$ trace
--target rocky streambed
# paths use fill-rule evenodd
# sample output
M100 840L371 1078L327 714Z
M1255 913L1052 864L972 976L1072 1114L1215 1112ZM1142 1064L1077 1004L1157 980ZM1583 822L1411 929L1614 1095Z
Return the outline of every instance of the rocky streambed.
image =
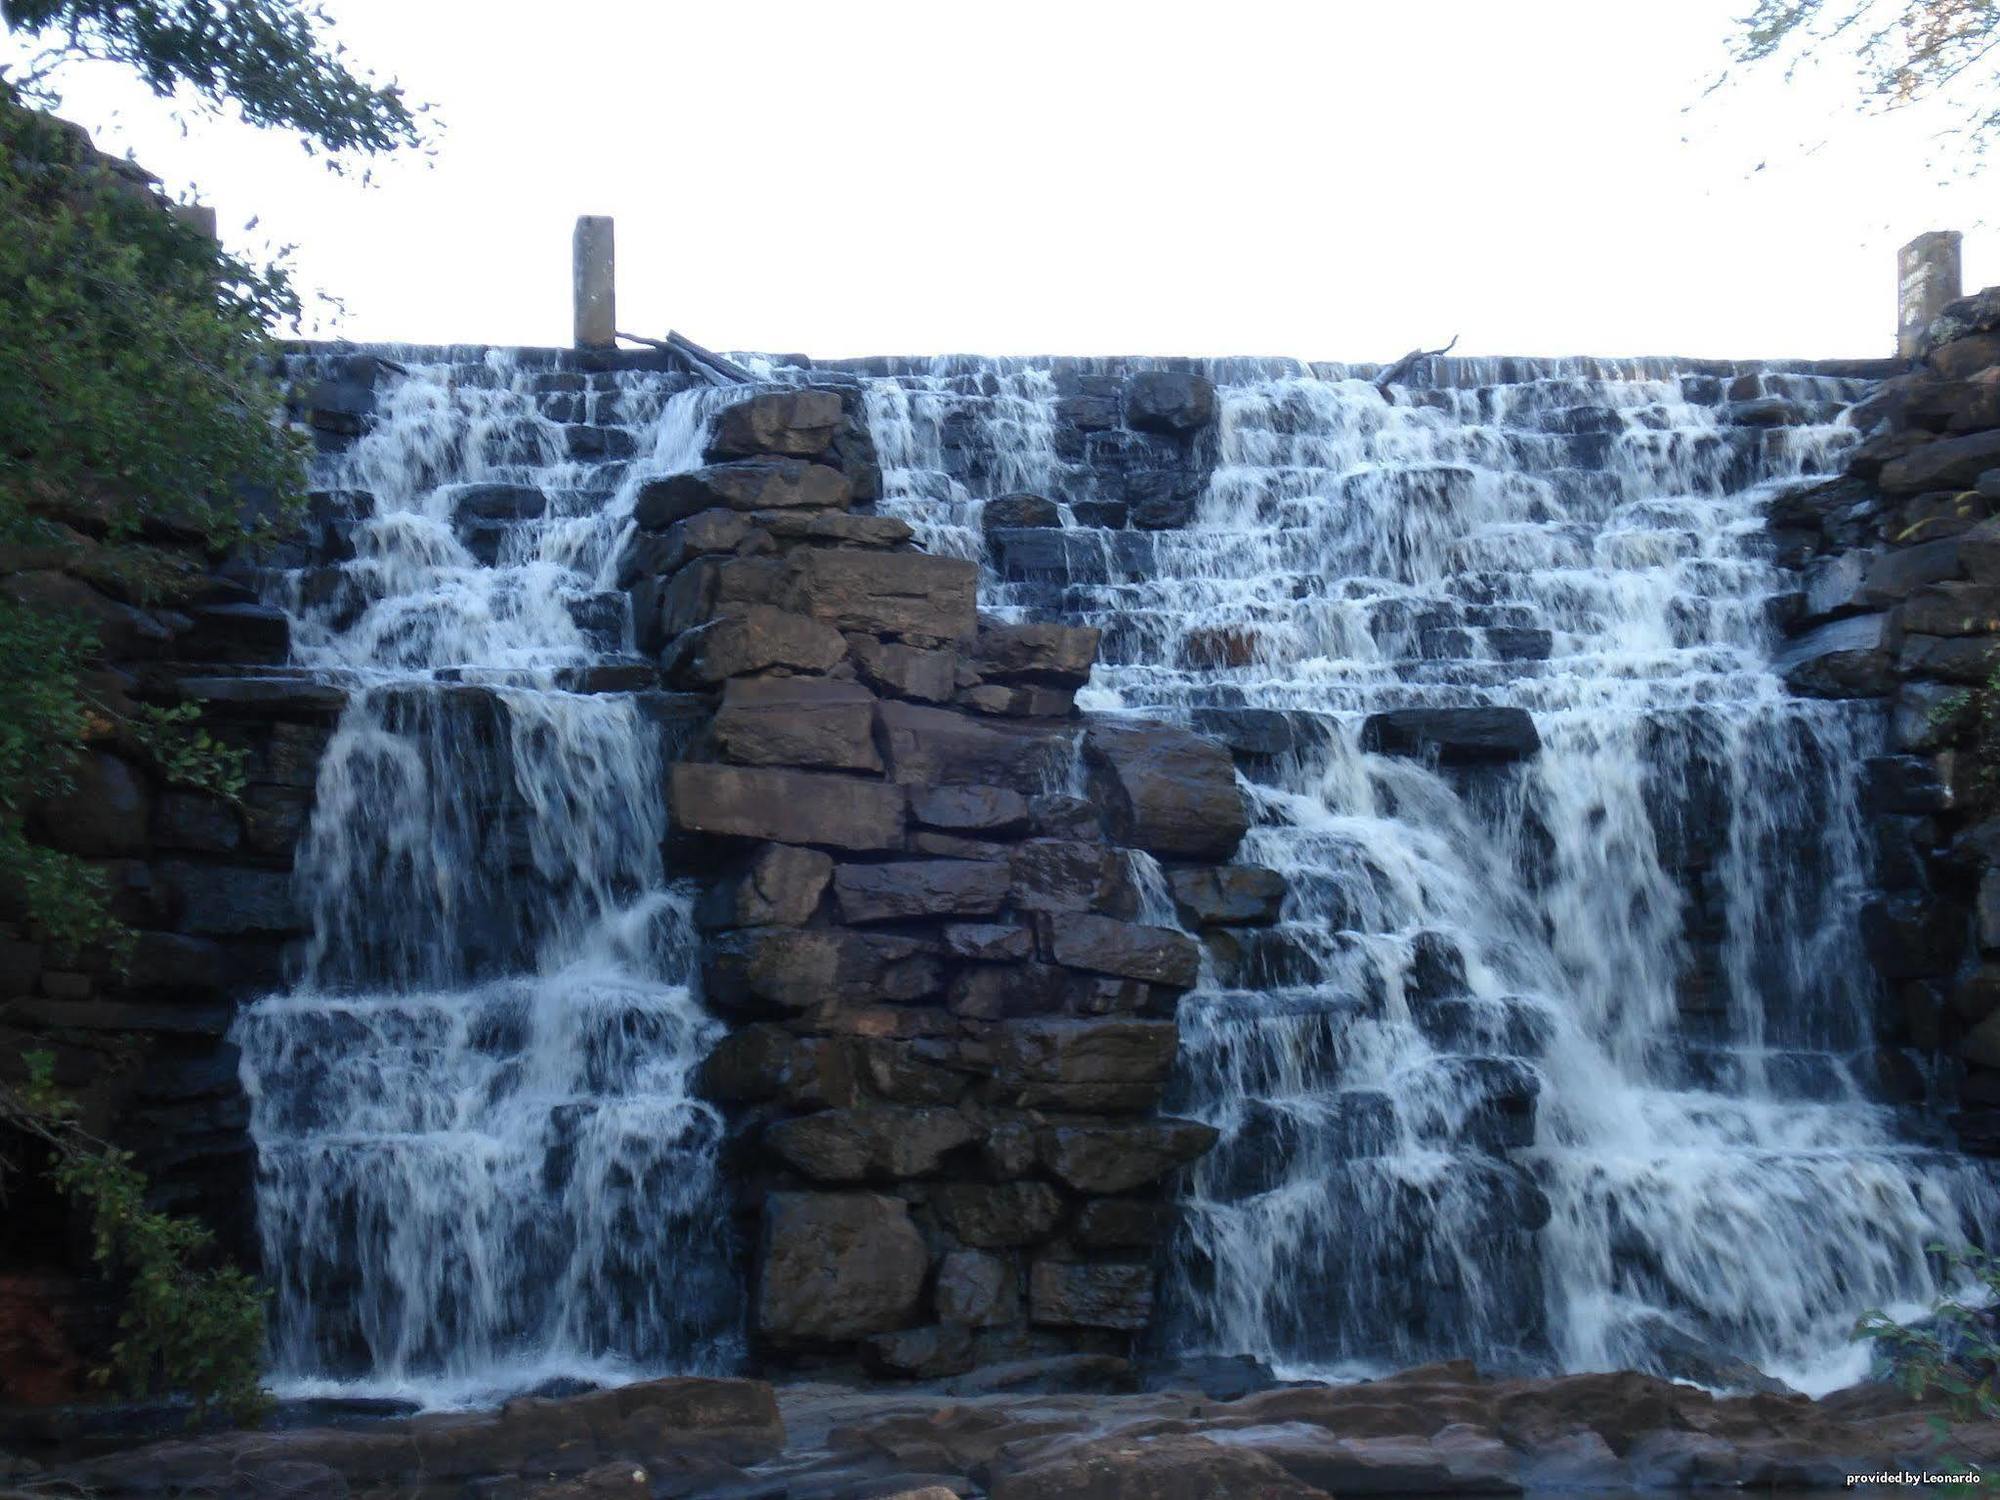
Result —
M1372 1383L1279 1385L1232 1394L1248 1383L1226 1366L1145 1380L1123 1359L1080 1356L989 1368L951 1383L894 1390L678 1377L561 1398L518 1398L491 1412L428 1414L367 1425L201 1435L16 1472L9 1495L350 1497L354 1500L580 1500L598 1496L727 1497L731 1500L928 1500L1314 1500L1324 1496L1686 1493L1697 1490L1848 1492L1850 1475L1945 1473L1961 1463L2000 1461L2000 1425L1932 1425L1943 1414L1882 1385L1863 1385L1817 1400L1791 1394L1721 1396L1632 1372L1537 1379L1487 1379L1465 1361L1426 1366Z

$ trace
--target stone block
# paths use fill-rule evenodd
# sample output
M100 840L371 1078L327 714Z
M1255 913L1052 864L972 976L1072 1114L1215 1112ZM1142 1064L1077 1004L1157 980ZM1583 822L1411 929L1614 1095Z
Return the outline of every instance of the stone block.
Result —
M749 459L703 467L644 482L635 497L632 519L644 530L664 530L675 523L715 508L744 512L808 509L845 511L852 499L852 486L847 476L835 468L798 459Z
M1151 1248L1163 1242L1170 1228L1170 1210L1166 1204L1150 1199L1112 1197L1088 1200L1078 1211L1073 1236L1080 1246L1090 1249Z
M794 552L776 598L779 603L842 630L917 637L930 641L948 641L971 635L975 626L976 563L914 552L889 553L841 549Z
M1190 937L1171 929L1126 922L1080 912L1049 921L1049 943L1053 960L1066 967L1123 977L1183 990L1193 987L1199 975L1200 948Z
M914 1320L929 1267L929 1256L903 1202L876 1194L780 1192L766 1198L759 1249L753 1319L758 1335L775 1344L840 1341L898 1329Z
M1828 623L1787 644L1773 658L1772 667L1795 693L1818 697L1879 697L1895 690L1896 676L1885 614L1867 614Z
M1507 707L1405 708L1371 715L1363 722L1361 748L1376 753L1434 759L1441 765L1467 765L1516 761L1537 754L1542 745L1531 715L1524 709Z
M889 851L901 848L904 835L905 795L900 787L831 774L683 762L670 766L668 779L670 824L678 832L754 839L857 851Z
M951 957L985 963L1003 963L1022 962L1033 958L1035 949L1034 935L1030 929L1019 924L954 922L946 925L942 934L945 951Z
M1879 487L1890 496L1914 495L1932 491L1973 488L1982 472L2000 464L2000 429L1958 437L1948 437L1925 443L1884 464L1878 479Z
M1009 869L1004 863L967 860L901 860L878 864L841 864L834 871L833 884L835 899L843 920L852 923L910 920L931 917L992 915L1005 904L1009 889Z
M762 927L723 933L709 943L704 980L704 997L721 1009L737 1011L771 1007L797 1012L824 1005L866 1005L883 999L905 1003L935 992L942 984L941 972L926 945L909 938L834 930Z
M1964 636L2000 634L2000 585L1948 581L1932 583L1917 589L1903 602L1897 617L1901 629L1908 634L1938 636Z
M800 926L809 921L832 877L833 859L822 851L770 843L759 850L741 874L718 880L705 895L697 916L707 927L742 927L772 925Z
M945 1255L940 1263L933 1295L936 1312L945 1321L971 1327L995 1326L1017 1321L1020 1316L1020 1290L1015 1270L1010 1260L978 1250L958 1250Z
M1278 920L1287 890L1285 878L1274 870L1250 864L1218 867L1182 867L1168 871L1169 884L1180 918L1190 926L1233 925L1266 926Z
M1042 1182L1011 1182L996 1184L949 1182L935 1188L931 1200L941 1222L964 1245L982 1249L1008 1248L1035 1244L1053 1234L1063 1217L1063 1201L1054 1188Z
M1940 637L1911 634L1904 636L1896 660L1897 670L1907 677L1929 678L1972 686L1983 686L2000 666L2000 636Z
M891 779L901 784L931 786L970 785L1006 787L1028 795L1039 791L1068 767L1073 755L1073 730L1066 726L1050 727L980 719L964 713L909 703L885 701L877 709L878 734Z
M697 1076L697 1090L702 1098L722 1103L754 1103L780 1099L796 1108L826 1108L852 1105L860 1096L852 1044L838 1039L798 1037L777 1024L759 1022L737 1028L721 1040L702 1063Z
M884 642L873 636L855 633L848 635L850 651L863 682L886 695L933 703L949 702L956 690L957 655L951 650L922 648L894 642Z
M1084 749L1094 789L1118 840L1162 857L1225 861L1236 849L1249 825L1249 809L1238 786L1232 758L1221 744L1176 726L1138 721L1095 720L1086 731Z
M960 971L950 982L948 1004L953 1015L972 1020L999 1020L1025 1016L1047 1015L1062 1011L1067 991L1063 970L1040 963L1003 963L983 963Z
M63 853L87 857L119 857L144 853L149 842L151 798L146 782L125 760L101 751L90 751L76 758L69 772L70 790L39 805L32 820L38 838Z
M1001 623L981 620L972 652L973 667L982 677L995 681L1021 681L1074 689L1088 683L1102 635L1095 627L1078 627L1046 622Z
M1173 1064L1179 1043L1174 1022L1119 1018L1078 1020L1050 1019L1009 1022L995 1039L993 1090L999 1103L1025 1108L1064 1109L1111 1113L1139 1111L1155 1107Z
M1056 503L1042 496L1024 493L1015 493L987 500L981 509L980 524L983 530L1003 528L1059 527L1061 523L1060 509Z
M1042 1130L1038 1143L1040 1160L1053 1176L1077 1192L1092 1194L1124 1193L1155 1182L1211 1150L1220 1136L1215 1127L1193 1120L1160 1119L1123 1124L1055 1125Z
M1137 1263L1072 1262L1041 1258L1032 1265L1030 1277L1030 1319L1036 1325L1100 1328L1134 1332L1144 1329L1151 1319L1153 1300L1153 1273L1149 1264Z
M883 765L873 737L875 696L857 683L809 678L736 679L728 681L713 727L714 742L724 759L748 765L802 767L820 770L880 771Z
M719 619L682 633L662 656L662 669L671 683L683 686L715 685L732 677L776 667L807 673L823 673L844 660L847 647L840 633L803 616L760 604L748 606L741 614Z
M1139 898L1124 855L1104 844L1080 840L1037 838L1015 846L1010 861L1013 902L1024 911L1067 913L1096 912L1127 919L1138 915Z
M910 794L911 815L914 821L927 827L962 833L980 833L1004 839L1028 832L1030 816L1027 800L1020 793L1005 788L974 786L913 787Z
M761 394L728 407L716 416L709 454L717 459L762 455L810 457L826 451L843 419L842 400L834 391L806 389Z
M766 1146L791 1168L819 1182L857 1182L870 1178L917 1178L939 1172L947 1155L977 1141L982 1133L957 1109L873 1105L829 1110L776 1122L765 1130Z
M1215 423L1218 408L1214 384L1204 376L1189 372L1155 370L1136 372L1126 378L1123 393L1125 423L1136 431L1183 435Z

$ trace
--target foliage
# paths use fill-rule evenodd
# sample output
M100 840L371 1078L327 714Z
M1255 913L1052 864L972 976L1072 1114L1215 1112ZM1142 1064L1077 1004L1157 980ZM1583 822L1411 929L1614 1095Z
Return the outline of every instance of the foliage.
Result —
M1970 750L1974 775L1971 789L1981 803L1991 804L2000 799L2000 669L1996 669L1981 686L1950 692L1933 706L1926 717L1926 726L1938 742Z
M289 0L0 0L0 14L14 30L38 34L50 43L52 65L74 58L110 61L132 66L155 94L168 98L185 85L214 110L232 103L251 124L296 131L308 152L381 154L421 142L417 114L393 83L382 85L350 66L344 47L326 36L327 18L320 6L301 6Z
M222 744L198 725L199 711L195 704L181 704L169 709L145 704L126 723L126 728L145 751L165 781L209 794L240 804L246 784L245 751Z
M1946 1268L1977 1289L1969 1298L1946 1295L1935 1301L1930 1316L1917 1324L1901 1325L1879 1311L1868 1311L1856 1325L1855 1335L1873 1340L1892 1366L1897 1381L1913 1400L1935 1392L1944 1396L1950 1416L1931 1416L1928 1424L1939 1439L1947 1439L1951 1425L2000 1420L2000 1292L2000 1258L1970 1247L1954 1249L1933 1243L1929 1253L1942 1258ZM2000 1489L2000 1473L1985 1475L1973 1486L1944 1486L1948 1491L1985 1492ZM1942 1461L1954 1472L1974 1472L1974 1466L1946 1458Z
M30 1053L26 1086L14 1090L0 1084L0 1123L39 1141L52 1155L51 1177L64 1193L89 1205L93 1258L128 1289L109 1365L91 1373L101 1385L116 1377L138 1395L157 1390L186 1392L195 1403L190 1422L199 1422L218 1404L237 1422L255 1422L269 1409L269 1398L258 1381L265 1333L264 1296L250 1276L235 1266L214 1263L213 1235L195 1221L161 1213L146 1206L144 1178L133 1168L131 1156L89 1136L77 1124L77 1107L54 1088L50 1054Z
M1759 0L1731 41L1736 62L1753 65L1784 58L1787 78L1803 63L1828 51L1848 54L1860 70L1865 106L1889 111L1931 99L1957 104L1964 115L1956 131L1976 153L2000 133L2000 97L1989 60L2000 43L2000 0L1773 0Z

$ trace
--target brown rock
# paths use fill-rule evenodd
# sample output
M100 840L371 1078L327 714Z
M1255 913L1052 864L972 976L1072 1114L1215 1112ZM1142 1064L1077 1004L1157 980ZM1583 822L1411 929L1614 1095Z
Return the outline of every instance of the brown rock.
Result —
M1055 839L1032 839L1017 846L1010 860L1013 901L1025 911L1064 913L1096 911L1119 918L1137 915L1139 900L1124 856L1102 843Z
M1127 1124L1050 1126L1041 1133L1039 1147L1041 1161L1058 1180L1081 1193L1120 1194L1153 1182L1211 1150L1220 1135L1214 1127L1192 1120L1160 1119Z
M1190 937L1171 929L1124 922L1080 912L1050 922L1052 957L1062 966L1119 976L1180 989L1192 988L1198 978L1200 949Z
M881 864L842 864L835 869L833 880L834 895L844 921L852 923L907 920L921 917L989 915L998 911L1007 899L1010 875L1006 864L971 860L935 859L895 861Z
M948 1004L954 1015L977 1020L999 1020L1008 1018L1051 1014L1061 1011L1066 993L1065 976L1061 969L1037 963L984 963L965 969L951 979Z
M1027 831L1030 821L1028 803L1021 794L1005 788L974 786L948 786L940 787L913 787L910 797L912 819L928 827L967 833L975 832L1008 838Z
M713 465L645 482L634 501L633 519L641 529L659 530L713 508L749 513L796 509L845 510L852 499L852 483L839 469L794 459L754 459Z
M760 1335L776 1344L842 1340L896 1329L912 1321L920 1300L930 1259L902 1201L872 1193L772 1193L765 1202L754 1307L755 1326Z
M741 875L719 881L704 898L699 915L703 925L711 927L741 927L771 925L799 926L810 920L832 878L833 858L821 851L780 844L768 844L759 849Z
M1902 604L1897 617L1902 630L1911 634L1938 636L1962 636L2000 634L2000 585L1945 581L1919 588Z
M902 846L905 800L901 787L806 771L760 769L682 762L669 768L670 825L679 832L737 837L864 851L892 851Z
M1910 634L1904 637L1896 660L1897 668L1904 676L1930 678L1976 686L1983 685L2000 665L2000 637L1986 636L1944 637Z
M1057 1447L1034 1445L1018 1454L1004 1452L994 1468L990 1492L992 1500L1226 1500L1331 1500L1327 1492L1296 1479L1272 1459L1244 1444L1221 1444L1193 1435L1162 1434L1149 1436L1116 1435Z
M973 649L973 667L982 677L997 681L1025 681L1075 689L1088 683L1102 634L1095 627L1076 627L1044 622L1008 623L981 620Z
M833 1039L795 1036L774 1023L755 1023L730 1032L703 1061L696 1082L703 1098L724 1103L749 1103L781 1099L797 1108L841 1107L857 1101L859 1090L849 1042Z
M729 680L713 728L716 746L726 759L752 765L798 766L826 770L879 771L883 766L873 738L875 696L857 683L806 678L771 678Z
M1028 960L1034 956L1034 934L1027 927L1016 924L974 923L950 923L943 930L944 950L953 957L987 963L1008 963Z
M962 1373L974 1368L975 1354L971 1329L963 1325L949 1323L873 1336L866 1343L866 1354L871 1365L888 1374L907 1378L926 1379ZM959 1500L954 1490L932 1486L929 1490L907 1491L903 1494L922 1495L935 1492Z
M1878 482L1884 492L1891 495L1913 495L1928 491L1971 488L1982 472L2000 464L2000 429L1959 437L1942 438L1921 446L1884 464Z
M841 397L833 391L807 389L761 394L724 409L717 417L708 453L719 458L760 454L813 456L827 449L843 419Z
M1166 1205L1151 1199L1103 1198L1087 1201L1078 1213L1074 1231L1075 1242L1087 1249L1150 1248L1161 1243L1169 1227L1169 1212Z
M957 657L953 651L917 647L883 640L856 632L849 635L850 651L863 680L876 690L887 695L934 703L949 702L956 690Z
M1053 1187L1039 1182L1009 1182L996 1185L953 1181L936 1187L931 1201L944 1225L964 1244L980 1248L1007 1248L1031 1244L1048 1237L1062 1220L1062 1200Z
M922 944L911 939L826 929L762 927L721 934L709 944L704 982L706 999L723 1009L742 1010L768 1006L797 1011L824 1005L866 1005L882 999L906 1002L934 992L943 983L938 964Z
M1009 721L979 719L961 712L885 700L877 709L878 728L891 779L907 785L942 786L978 785L1007 787L1027 795L1040 790L1072 757L1073 730L1068 727L1020 724Z
M1074 691L1033 684L1011 684L987 683L958 692L954 700L975 712L1002 717L1031 718L1055 718L1071 716L1074 711Z
M1232 758L1222 744L1174 726L1141 722L1096 722L1085 733L1085 754L1092 768L1093 784L1109 814L1113 833L1122 841L1161 856L1221 861L1232 855L1249 825L1249 811L1237 784Z
M948 1044L932 1041L883 1039L862 1042L861 1069L869 1088L878 1096L895 1102L918 1104L952 1104L958 1102L970 1084L966 1076L947 1065L952 1059Z
M750 516L725 508L715 508L698 513L676 522L663 533L636 531L620 563L619 580L627 589L640 578L669 576L699 556L770 551L772 538Z
M784 542L804 541L835 545L848 545L883 548L899 546L909 541L913 533L908 523L892 516L853 515L839 512L773 511L752 513L754 521L776 538Z
M1930 351L1925 360L1932 370L1946 379L1962 380L2000 364L2000 334L1987 333L1971 335L1942 344Z
M671 683L693 686L712 685L736 676L776 667L811 673L825 672L845 659L846 644L838 632L798 615L760 604L746 607L742 614L715 620L680 634L662 655L662 667Z
M1144 1264L1057 1261L1044 1258L1035 1260L1030 1272L1029 1297L1031 1322L1046 1326L1079 1326L1134 1331L1142 1330L1150 1320L1153 1302L1151 1266Z
M1192 926L1225 925L1270 925L1279 918L1287 886L1279 872L1261 866L1234 865L1217 868L1178 868L1169 872L1169 882L1177 909L1183 921Z
M830 1110L777 1122L765 1130L765 1144L796 1171L822 1182L856 1182L869 1178L907 1178L927 1176L939 1170L946 1155L979 1139L980 1132L958 1110L873 1105L864 1107Z
M940 1263L933 1296L938 1315L946 1321L973 1327L995 1326L1015 1322L1020 1316L1020 1293L1015 1270L1009 1260L977 1250L961 1250L948 1253Z
M1119 1018L1078 1020L1034 1020L1009 1023L996 1039L994 1087L1000 1102L1024 1107L1110 1112L1147 1110L1155 1105L1175 1059L1178 1037L1173 1022Z
M973 632L977 565L969 561L914 552L890 553L844 550L815 550L793 553L778 601L841 630L922 637L934 641L952 641Z

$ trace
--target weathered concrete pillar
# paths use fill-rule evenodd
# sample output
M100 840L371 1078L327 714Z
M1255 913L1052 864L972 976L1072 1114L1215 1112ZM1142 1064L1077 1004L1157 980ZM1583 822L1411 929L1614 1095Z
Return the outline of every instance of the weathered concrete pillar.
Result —
M1899 304L1897 350L1899 357L1914 358L1920 354L1923 331L1946 304L1961 297L1961 233L1957 231L1933 231L1920 235L1901 248L1898 255Z
M615 344L615 277L614 222L611 216L584 215L577 218L573 238L574 344L580 348L609 348Z
M219 240L219 236L216 211L214 207L200 204L171 204L170 210L180 221L211 240Z

